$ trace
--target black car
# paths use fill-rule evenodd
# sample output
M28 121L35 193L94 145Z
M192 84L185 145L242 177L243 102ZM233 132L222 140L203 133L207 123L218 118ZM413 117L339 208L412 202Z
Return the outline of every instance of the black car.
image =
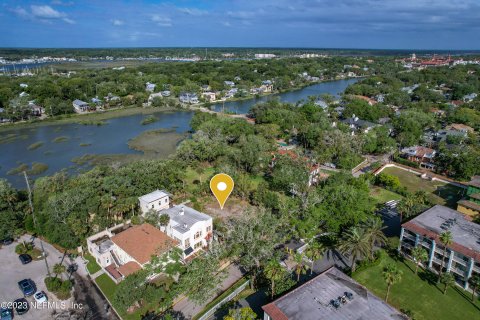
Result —
M19 298L14 301L14 308L18 315L22 315L28 312L29 308L29 302L24 298Z
M2 241L2 244L5 245L9 245L13 243L14 239L11 237L6 237L8 238L4 238Z
M30 279L24 279L17 283L20 289L25 297L33 295L35 293L36 289L34 282Z
M25 265L26 264L30 263L32 261L32 257L30 255L26 254L20 254L19 257L19 261L20 259L21 263Z

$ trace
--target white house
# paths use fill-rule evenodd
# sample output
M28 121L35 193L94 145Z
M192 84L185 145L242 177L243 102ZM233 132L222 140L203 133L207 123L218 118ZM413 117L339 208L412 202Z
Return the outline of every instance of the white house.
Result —
M87 245L89 253L94 257L96 261L109 277L117 283L129 275L144 268L150 263L152 256L160 256L165 254L173 248L179 246L178 242L168 236L157 228L147 223L140 225L133 225L128 222L105 230L87 238Z
M151 105L153 102L155 98L163 98L163 96L161 92L157 92L159 93L151 93L149 96L148 101L148 105Z
M170 206L169 194L164 191L158 190L139 198L141 210L144 215L152 210L156 211L158 215L168 215L170 219L167 227L159 226L161 230L165 232L170 237L179 242L179 247L184 251L184 258L188 258L203 248L208 246L213 236L213 219L206 214L184 205L178 205Z
M89 107L89 104L86 102L77 99L75 100L74 100L72 104L73 104L74 109L76 113L80 113L87 112Z
M152 210L155 211L159 211L164 209L168 209L170 206L170 202L169 195L166 191L162 190L157 190L153 192L138 198L139 200L140 208L143 214L145 214Z
M146 84L146 91L150 92L154 92L156 85L152 83L148 82Z

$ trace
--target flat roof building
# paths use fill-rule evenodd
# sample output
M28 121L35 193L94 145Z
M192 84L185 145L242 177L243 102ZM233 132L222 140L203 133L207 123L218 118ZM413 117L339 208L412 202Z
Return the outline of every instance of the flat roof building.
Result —
M272 302L262 307L264 311L264 320L361 320L365 319L386 320L399 320L408 319L407 317L388 304L351 278L346 275L334 266L323 273L292 291Z
M439 273L442 263L444 266L444 271L452 273L455 278L457 283L468 290L468 279L475 274L480 274L480 225L471 221L464 215L457 211L441 205L435 205L418 216L402 225L400 240L399 250L409 257L412 249L417 246L421 246L429 253L428 268ZM452 236L452 244L444 248L440 240L440 235L445 232L450 232Z

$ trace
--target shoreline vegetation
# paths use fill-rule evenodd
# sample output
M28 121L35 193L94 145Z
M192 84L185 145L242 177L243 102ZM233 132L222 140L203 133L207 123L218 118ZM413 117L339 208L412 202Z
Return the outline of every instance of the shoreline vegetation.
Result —
M135 161L157 159L165 159L175 152L177 145L187 137L187 134L181 134L176 132L174 128L162 129L146 131L128 141L128 145L130 149L140 153L122 154L85 154L70 160L78 166L90 165L92 166L101 165L110 165L115 164L122 165L130 163Z
M48 165L43 163L37 162L33 162L31 166L31 167L28 165L24 163L20 163L16 168L13 168L7 172L7 175L17 175L22 174L26 170L27 174L33 176L41 174L47 171L49 167Z
M84 114L72 114L56 116L42 120L36 120L19 122L4 124L0 125L0 133L9 131L18 128L33 128L44 126L75 123L85 125L105 125L109 124L106 120L134 115L138 114L149 115L160 112L170 112L174 111L187 112L193 112L197 111L204 112L201 108L203 107L210 110L210 107L216 104L220 104L224 102L219 100L211 103L200 103L193 105L189 105L184 108L168 107L145 107L129 106L116 108ZM307 84L260 95L234 98L224 101L226 102L244 101L260 97L267 96L289 92L297 91L307 87L322 83L326 83L334 81L353 79L353 77L347 77L349 78L325 80L307 83ZM0 136L0 144L5 142ZM354 77L361 80L364 77Z

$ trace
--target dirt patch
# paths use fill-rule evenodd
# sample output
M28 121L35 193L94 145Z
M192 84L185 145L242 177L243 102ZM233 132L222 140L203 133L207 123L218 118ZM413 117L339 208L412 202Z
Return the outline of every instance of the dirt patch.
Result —
M224 220L230 217L239 216L244 214L245 210L252 207L247 201L236 198L229 198L226 203L223 209L224 210L220 209L218 202L214 199L205 203L204 206L204 212L209 215L210 215L214 218L218 218Z

